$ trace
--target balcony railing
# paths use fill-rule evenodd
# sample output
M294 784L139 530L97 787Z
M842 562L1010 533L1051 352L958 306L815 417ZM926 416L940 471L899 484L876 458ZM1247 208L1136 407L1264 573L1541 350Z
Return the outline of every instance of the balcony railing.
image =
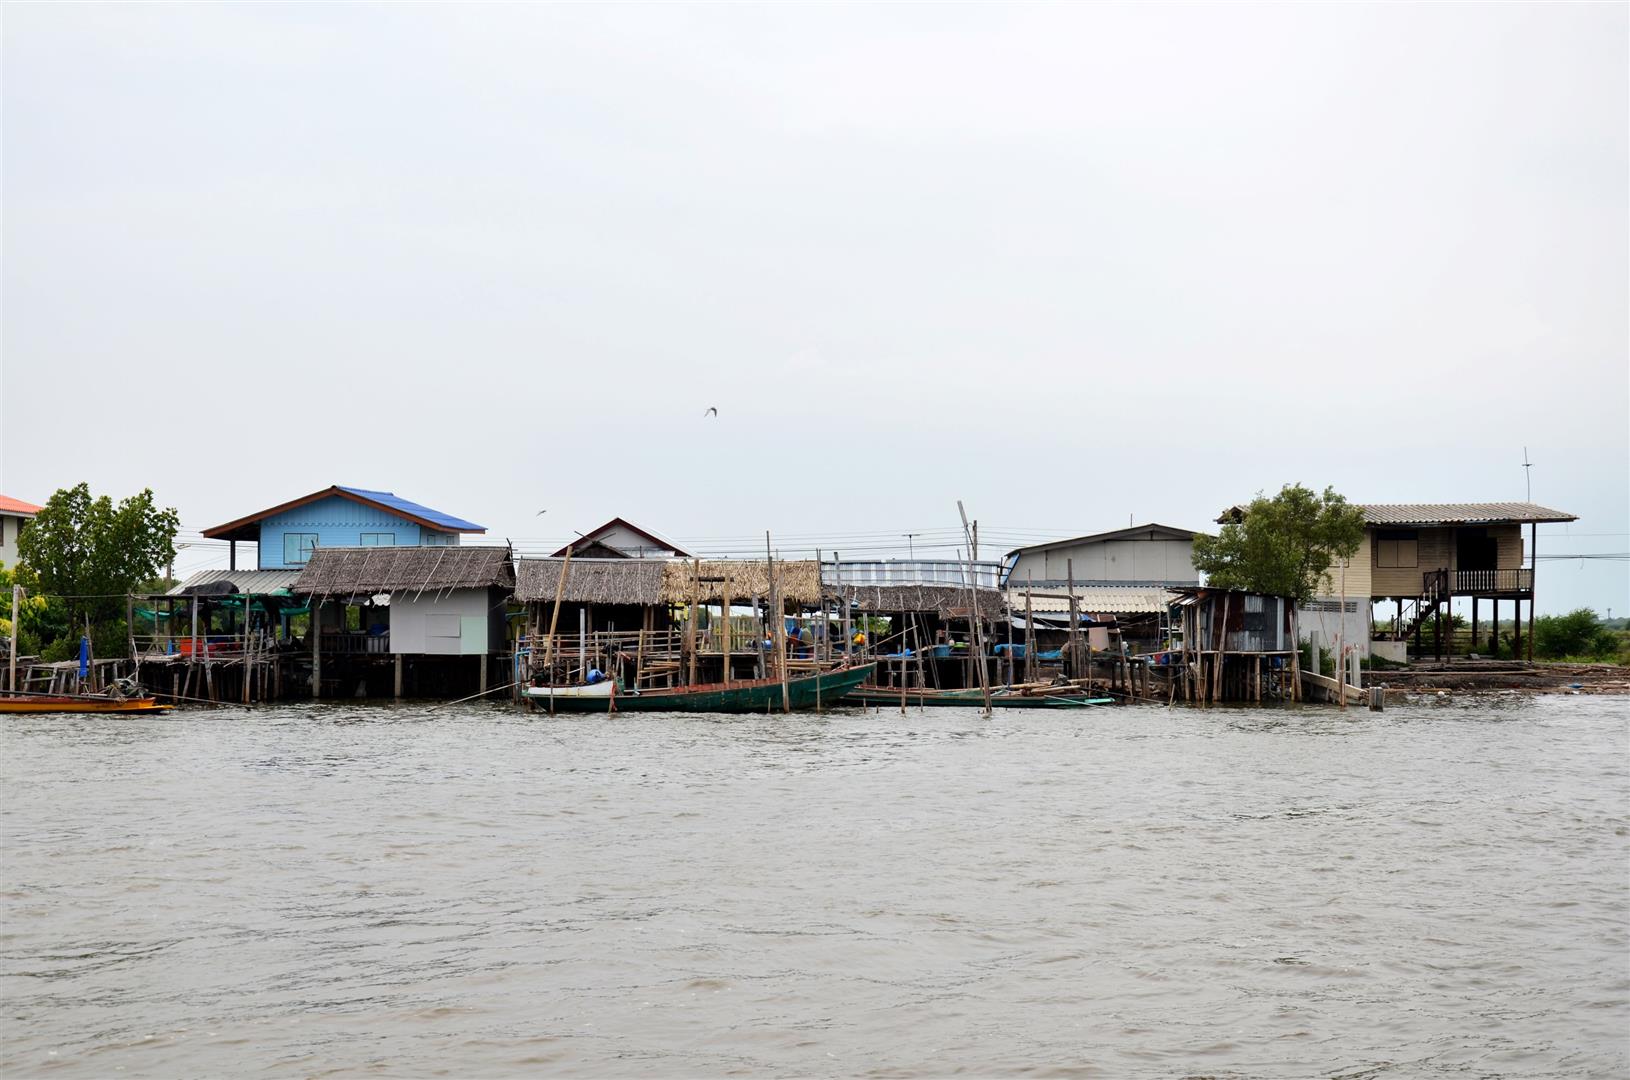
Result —
M329 655L381 654L390 654L389 633L375 634L364 631L352 631L336 632L330 631L322 633L320 646L322 654Z
M1533 570L1519 569L1457 570L1448 573L1453 595L1459 595L1528 594L1533 591ZM1423 576L1430 578L1435 574L1444 572L1431 572ZM1431 588L1429 580L1426 587Z

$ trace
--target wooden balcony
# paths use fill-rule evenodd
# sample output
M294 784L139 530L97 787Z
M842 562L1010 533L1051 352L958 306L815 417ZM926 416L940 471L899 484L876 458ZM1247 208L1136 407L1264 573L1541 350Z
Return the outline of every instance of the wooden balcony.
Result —
M1441 589L1445 589L1450 595L1511 598L1527 598L1533 594L1533 569L1506 569L1435 571L1424 574L1424 592L1431 592L1435 577Z

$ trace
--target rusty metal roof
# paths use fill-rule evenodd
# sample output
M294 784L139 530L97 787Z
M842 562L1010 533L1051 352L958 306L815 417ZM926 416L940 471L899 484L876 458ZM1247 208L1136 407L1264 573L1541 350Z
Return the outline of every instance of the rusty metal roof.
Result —
M238 592L265 595L289 588L299 576L299 570L232 570L217 569L198 571L168 590L168 595L181 595L189 588L222 581L229 582L237 588Z
M1413 525L1417 526L1571 522L1577 520L1577 516L1528 502L1500 502L1496 503L1435 504L1361 504L1367 523L1373 525Z

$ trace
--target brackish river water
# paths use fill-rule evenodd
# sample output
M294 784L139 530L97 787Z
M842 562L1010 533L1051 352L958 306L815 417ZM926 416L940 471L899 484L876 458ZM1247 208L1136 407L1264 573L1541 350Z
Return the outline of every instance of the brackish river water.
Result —
M1630 1075L1630 727L1625 700L1561 697L1424 703L1383 712L1129 708L1060 714L947 710L737 718L646 715L548 721L492 706L344 705L186 712L163 718L7 718L0 722L0 1072L9 1077L946 1075L1154 1077L1622 1077Z

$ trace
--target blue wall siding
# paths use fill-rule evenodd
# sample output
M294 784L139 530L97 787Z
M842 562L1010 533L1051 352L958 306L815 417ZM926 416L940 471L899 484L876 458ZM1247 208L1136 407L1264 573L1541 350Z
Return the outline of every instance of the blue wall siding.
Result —
M385 532L394 533L396 547L419 546L422 538L420 526L380 510L337 496L331 496L266 519L261 523L258 550L259 569L294 569L303 564L284 563L284 536L288 533L315 533L319 547L354 547L360 545L362 533ZM455 533L449 543L456 546L458 538Z

